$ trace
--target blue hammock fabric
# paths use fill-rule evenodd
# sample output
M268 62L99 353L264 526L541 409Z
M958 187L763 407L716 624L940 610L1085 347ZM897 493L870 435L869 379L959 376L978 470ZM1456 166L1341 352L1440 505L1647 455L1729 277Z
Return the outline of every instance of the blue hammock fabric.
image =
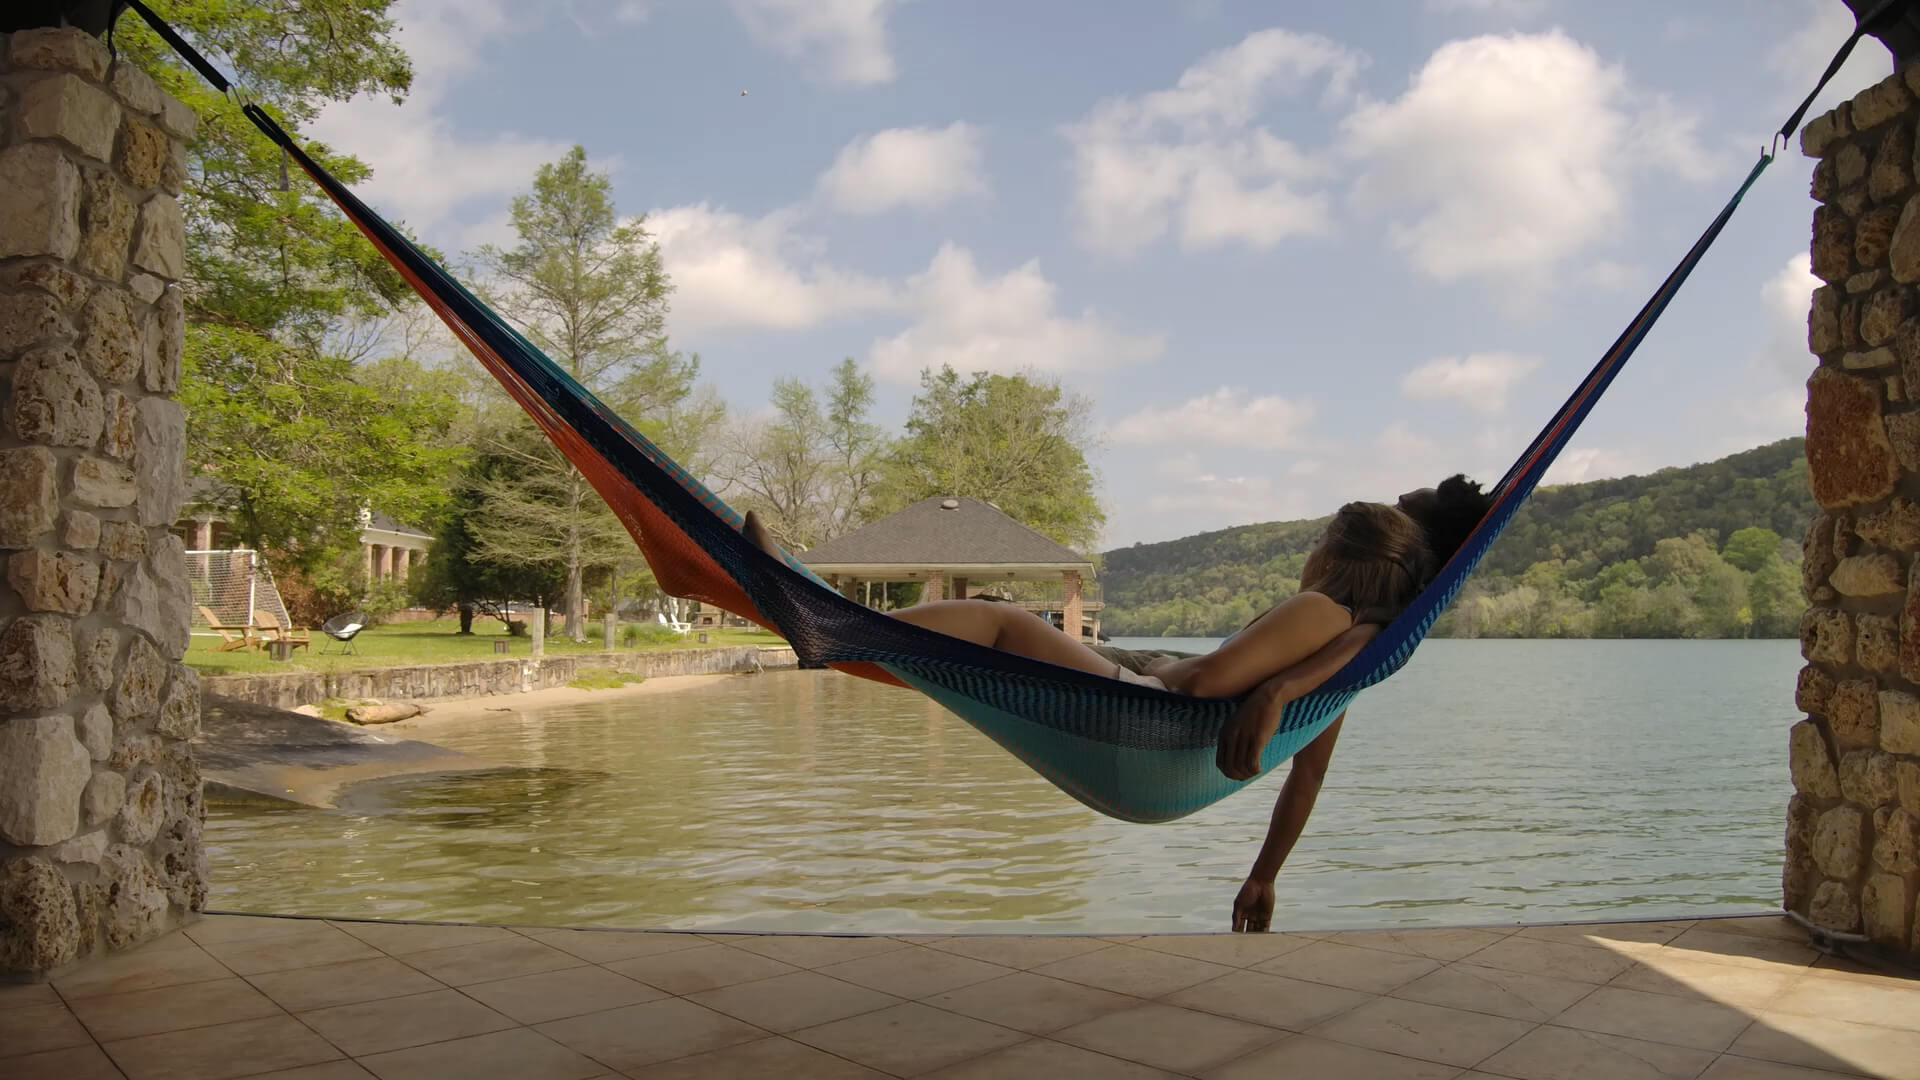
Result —
M907 624L841 596L795 559L771 557L742 536L741 516L576 381L308 156L266 112L249 102L244 115L300 165L394 265L594 485L635 536L666 591L726 608L779 632L807 666L830 666L912 687L957 714L1074 798L1103 814L1132 822L1157 823L1180 819L1252 784L1225 778L1214 764L1218 736L1240 701L1181 696L978 646ZM1429 587L1346 666L1320 688L1288 704L1260 762L1263 776L1327 729L1360 691L1387 678L1403 666L1603 394L1773 158L1764 152L1712 223L1496 486L1492 511ZM218 89L229 90L225 78L136 0L132 5Z

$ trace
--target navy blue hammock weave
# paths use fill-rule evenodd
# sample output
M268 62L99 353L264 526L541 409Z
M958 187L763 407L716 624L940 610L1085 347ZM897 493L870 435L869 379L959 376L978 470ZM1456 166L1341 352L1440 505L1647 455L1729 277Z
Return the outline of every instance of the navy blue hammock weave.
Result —
M1010 654L909 625L842 596L795 559L769 556L743 536L741 516L587 390L316 163L258 105L242 102L245 114L313 179L401 273L613 508L641 547L663 591L735 612L786 638L802 661L917 690L963 718L1080 802L1106 815L1132 822L1162 823L1190 815L1253 782L1228 780L1215 766L1217 737L1240 701L1177 695ZM1339 672L1314 691L1289 703L1261 758L1261 775L1281 764L1326 729L1360 691L1389 677L1403 666L1693 270L1773 156L1765 151L1725 207L1496 486L1491 512L1422 594ZM231 92L221 74L136 0L132 6L215 86ZM1828 71L1829 77L1861 34L1857 30ZM1807 107L1804 103L1781 134L1790 135Z

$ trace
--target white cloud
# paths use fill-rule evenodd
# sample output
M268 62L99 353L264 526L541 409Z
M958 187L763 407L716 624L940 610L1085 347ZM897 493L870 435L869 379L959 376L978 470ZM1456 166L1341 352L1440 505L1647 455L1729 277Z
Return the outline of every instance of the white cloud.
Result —
M1515 17L1535 14L1546 8L1546 0L1427 0L1427 6L1431 9L1444 12L1461 11L1492 15L1502 15Z
M1782 104L1789 101L1796 106L1825 70L1835 51L1854 30L1855 20L1851 11L1842 3L1825 0L1793 0L1792 9L1800 29L1780 40L1766 55L1767 67L1783 77ZM1862 37L1839 72L1819 96L1805 117L1810 120L1893 73L1891 54L1875 38Z
M1603 448L1569 448L1563 450L1542 478L1542 485L1571 484L1645 473L1651 470L1643 458L1630 452Z
M1235 447L1273 449L1301 446L1306 429L1317 412L1313 403L1276 396L1249 397L1244 390L1224 386L1213 392L1170 407L1150 406L1117 421L1108 432L1115 442L1143 444L1200 442Z
M840 151L831 167L818 178L817 186L821 197L832 209L851 214L876 214L903 207L935 209L967 197L985 195L989 189L982 165L981 133L975 126L957 122L941 129L922 127L888 129L856 139Z
M1497 352L1469 354L1463 357L1440 357L1413 370L1403 377L1400 388L1404 396L1419 400L1457 398L1476 410L1488 414L1500 412L1505 406L1508 393L1512 386L1540 367L1542 361L1536 356Z
M1768 334L1761 361L1761 367L1778 379L1787 380L1796 392L1802 388L1817 362L1809 348L1808 317L1812 292L1823 283L1810 271L1810 255L1803 251L1793 255L1777 273L1766 281L1761 290Z
M1632 287L1641 281L1642 272L1639 267L1608 259L1600 259L1585 268L1579 275L1581 282L1606 291L1621 291Z
M676 334L731 325L796 330L854 314L892 309L900 302L897 291L890 283L833 266L818 257L817 246L794 231L794 214L788 210L753 218L702 204L653 211L645 223L660 245L663 262L675 286L669 325Z
M1266 251L1288 237L1325 232L1332 224L1329 198L1311 186L1326 175L1329 167L1256 123L1261 112L1275 99L1298 93L1323 79L1327 102L1343 99L1366 59L1322 36L1271 29L1253 33L1236 45L1201 58L1169 89L1101 102L1081 121L1062 129L1073 147L1076 179L1074 207L1083 244L1111 255L1138 251L1177 229L1183 248L1198 250L1237 242Z
M1310 501L1296 487L1276 484L1272 477L1239 475L1225 476L1203 472L1182 477L1175 490L1155 492L1145 500L1145 509L1151 514L1180 516L1180 530L1187 533L1256 522L1296 519L1314 516Z
M896 77L896 67L888 42L886 21L895 0L732 0L733 10L754 39L790 57L806 61L831 82L861 86L888 83Z
M1486 36L1448 43L1435 51L1402 96L1390 102L1365 102L1344 120L1345 150L1363 169L1354 187L1356 206L1392 214L1388 237L1424 275L1442 281L1485 275L1527 288L1578 252L1604 241L1623 220L1630 184L1640 174L1659 170L1698 180L1712 173L1712 163L1698 145L1692 112L1633 89L1624 70L1604 63L1596 53L1557 30L1543 34Z
M946 244L936 254L926 270L907 280L907 300L917 317L913 325L898 335L875 342L870 363L877 378L899 381L914 381L923 369L950 366L962 374L980 371L1007 373L1032 370L1050 373L1113 369L1154 359L1164 348L1164 336L1130 333L1111 328L1091 310L1074 317L1056 312L1056 287L1044 277L1035 259L998 276L982 276L969 250Z

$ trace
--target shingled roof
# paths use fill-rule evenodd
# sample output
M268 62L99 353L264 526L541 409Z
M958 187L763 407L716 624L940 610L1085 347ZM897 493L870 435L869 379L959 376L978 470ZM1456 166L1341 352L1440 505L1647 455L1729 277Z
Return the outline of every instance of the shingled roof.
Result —
M815 570L830 570L837 566L895 566L923 568L993 566L1091 567L1090 559L1019 522L983 500L931 496L867 526L824 543L801 554L802 561Z

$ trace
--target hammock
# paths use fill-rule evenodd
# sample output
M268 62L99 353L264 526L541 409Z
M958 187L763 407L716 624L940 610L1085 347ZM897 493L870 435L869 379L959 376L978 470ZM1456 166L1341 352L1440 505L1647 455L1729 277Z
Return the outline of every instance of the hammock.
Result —
M802 662L920 691L961 717L1080 802L1105 815L1132 822L1159 823L1187 816L1253 783L1224 778L1215 765L1217 737L1240 701L1182 696L1025 658L907 624L842 596L792 556L771 557L743 536L741 516L582 386L308 156L266 112L236 95L246 116L312 178L394 266L605 499L641 547L663 591L732 611L786 638ZM1362 690L1389 677L1404 665L1685 281L1818 93L1816 87L1685 256L1495 487L1493 507L1477 529L1412 604L1322 687L1288 704L1260 762L1262 777L1321 734ZM130 5L217 89L234 94L226 79L138 0ZM1820 82L1823 87L1864 31L1857 28Z

